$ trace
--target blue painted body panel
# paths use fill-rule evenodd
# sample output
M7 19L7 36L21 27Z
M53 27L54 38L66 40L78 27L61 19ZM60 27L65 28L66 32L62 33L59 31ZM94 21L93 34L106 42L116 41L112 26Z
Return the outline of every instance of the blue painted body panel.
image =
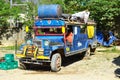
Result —
M35 36L35 39L53 39L54 40L59 39L61 42L61 39L65 36L52 36L48 35L50 36L46 35L41 35L39 36Z
M53 51L57 49L64 48L64 41L63 40L64 36L36 36L35 39L38 40L42 40L46 39L50 41L50 43L57 43L56 45L54 44L55 45L50 45L49 47L51 51ZM44 45L42 45L43 47L44 49ZM43 41L43 43L44 43L44 42Z
M81 30L80 26L74 26L73 29L74 36L73 37L73 42L71 46L67 46L66 44L65 48L69 48L71 50L67 51L65 49L65 53L69 52L82 51L84 50L82 49L87 49L88 47L89 42L88 44L88 38L87 34L84 34L80 33L80 28ZM72 54L76 54L74 53L69 53Z
M40 40L46 39L51 41L49 42L56 42L63 43L63 40L64 36L36 36L35 39Z
M60 27L65 25L65 22L62 20L46 20L42 19L44 20L38 20L35 22L35 26L38 27Z
M79 34L81 35L76 35L75 34L73 43L74 45L74 49L76 50L84 48L87 48L88 46L87 42L88 44L88 39L87 34Z
M88 46L88 38L87 34L80 33L80 29L82 29L78 26L77 26L75 27L74 28L74 32L75 34L74 35L73 44L74 50L82 49L83 48L87 48ZM75 31L75 28L77 28L77 34ZM86 43L87 43L87 44L86 45Z
M64 47L63 43L62 45L55 45L51 46L51 51L55 51L55 50L64 48Z

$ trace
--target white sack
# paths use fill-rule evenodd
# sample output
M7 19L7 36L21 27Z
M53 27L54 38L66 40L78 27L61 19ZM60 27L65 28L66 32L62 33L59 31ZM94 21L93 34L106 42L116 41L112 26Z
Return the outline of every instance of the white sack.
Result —
M90 13L89 11L81 11L83 12L79 12L71 15L71 20L76 20L78 18L82 19L84 22L85 23L87 23Z

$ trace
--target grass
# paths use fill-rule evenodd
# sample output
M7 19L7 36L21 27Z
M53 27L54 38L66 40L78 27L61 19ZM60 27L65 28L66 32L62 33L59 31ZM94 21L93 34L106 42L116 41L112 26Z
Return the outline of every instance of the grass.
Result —
M110 47L106 47L108 48L102 47L99 48L105 48L105 50L101 50L97 52L101 52L112 53L120 53L120 50L115 47L117 46L114 46Z
M5 50L15 50L16 48L15 46L6 46L4 47L0 47L0 49ZM17 46L17 50L19 50L20 45Z

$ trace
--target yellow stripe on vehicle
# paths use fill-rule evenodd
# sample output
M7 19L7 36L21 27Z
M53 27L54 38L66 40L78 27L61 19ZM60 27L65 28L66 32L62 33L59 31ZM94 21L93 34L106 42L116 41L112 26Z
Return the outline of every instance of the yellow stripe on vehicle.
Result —
M25 55L21 54L16 54L16 57L19 58L25 57Z
M23 55L25 56L27 48L27 47L26 45L23 49Z
M35 48L34 57L35 59L38 51L38 48Z
M45 56L38 56L37 59L49 59L49 57Z

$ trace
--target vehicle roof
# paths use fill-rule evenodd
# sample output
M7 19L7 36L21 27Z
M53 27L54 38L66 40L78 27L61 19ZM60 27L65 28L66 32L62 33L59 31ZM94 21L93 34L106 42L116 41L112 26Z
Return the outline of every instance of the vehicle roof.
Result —
M85 23L81 22L71 21L65 21L65 24L68 25L85 25ZM90 21L86 23L88 25L96 25L96 23L94 22L90 22Z
M35 24L37 27L40 26L48 27L46 26L51 27L56 27L54 26L58 27L66 25L80 25L78 26L83 25L96 25L96 23L92 20L88 20L88 22L86 23L78 21L75 21L67 19L63 19L59 18L61 19L55 18L44 18L37 20L35 23Z

